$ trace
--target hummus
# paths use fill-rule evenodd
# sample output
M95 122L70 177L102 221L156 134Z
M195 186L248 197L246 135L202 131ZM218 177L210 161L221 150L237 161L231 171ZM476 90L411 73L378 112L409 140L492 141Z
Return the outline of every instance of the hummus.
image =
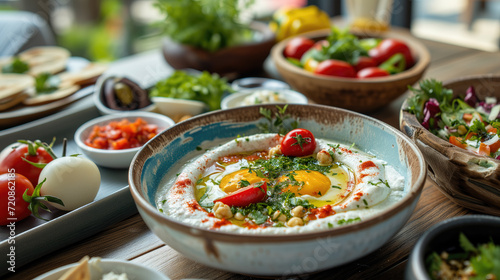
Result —
M366 219L386 209L404 197L404 178L392 167L382 160L349 146L323 139L317 139L314 154L309 157L291 158L275 153L282 137L276 134L258 134L253 136L241 137L208 151L187 163L176 177L166 181L166 188L160 188L156 196L156 205L159 210L170 217L193 226L228 232L252 234L285 234L312 231L337 227ZM252 184L256 181L262 181L267 183L266 199L260 203L244 207L230 207L215 201L238 189L242 183Z

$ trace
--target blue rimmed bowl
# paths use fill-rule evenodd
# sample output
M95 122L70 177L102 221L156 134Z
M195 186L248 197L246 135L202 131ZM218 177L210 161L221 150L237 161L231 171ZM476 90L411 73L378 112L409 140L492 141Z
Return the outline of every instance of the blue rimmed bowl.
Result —
M426 178L426 165L422 155L415 144L398 130L384 123L364 115L333 107L318 105L303 105L289 104L285 112L295 119L300 118L300 126L311 130L317 138L326 138L342 143L356 143L356 147L386 161L405 177L404 195L402 199L377 215L360 222L332 229L283 235L273 234L246 234L222 232L189 225L178 221L158 211L155 204L157 192L165 192L169 187L163 182L176 175L187 161L202 154L204 150L235 139L239 135L250 135L260 133L259 126L267 120L258 112L261 107L276 111L276 105L251 106L212 112L200 115L178 124L165 131L146 144L135 156L129 170L129 179L130 189L140 214L150 229L164 242L187 257L208 266L237 273L260 276L283 276L320 271L344 264L366 255L381 247L397 233L407 221L415 208Z

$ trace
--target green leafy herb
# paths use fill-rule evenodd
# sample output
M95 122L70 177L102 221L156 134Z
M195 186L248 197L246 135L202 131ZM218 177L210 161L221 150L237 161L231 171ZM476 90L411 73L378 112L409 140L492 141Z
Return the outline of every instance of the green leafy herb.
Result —
M43 73L35 77L35 86L37 94L49 94L54 92L54 91L58 90L61 80L56 76L54 76L49 73Z
M162 24L166 33L171 39L180 43L211 51L215 51L230 46L236 45L251 40L252 33L248 26L242 23L240 13L254 3L254 0L158 0L155 4L159 11L165 15L165 19Z
M425 103L431 98L437 99L443 112L443 108L451 106L451 102L453 95L452 90L443 87L442 82L438 81L434 79L427 79L419 82L419 89L414 88L410 86L410 90L415 94L408 99L408 106L407 111L415 115L419 121L423 121L423 111Z
M150 91L150 96L158 96L201 101L208 105L209 110L213 110L220 109L220 103L225 92L232 92L231 88L225 79L216 74L210 74L209 72L205 71L198 75L191 75L184 71L177 70L169 77L158 82L154 88Z
M258 125L259 129L264 133L276 132L284 136L287 132L296 128L299 126L300 118L295 119L291 122L288 122L291 118L289 114L286 114L286 110L288 106L287 104L283 107L276 106L278 112L274 112L274 117L273 112L269 109L262 107L258 109L260 113L266 120L266 122L260 123Z
M29 65L21 60L17 57L18 56L14 57L12 63L5 65L2 68L2 73L14 73L21 74L26 73L29 69Z
M338 225L343 225L350 224L352 223L361 221L361 218L359 217L355 217L357 218L352 218L345 220L347 219L342 219L337 222Z

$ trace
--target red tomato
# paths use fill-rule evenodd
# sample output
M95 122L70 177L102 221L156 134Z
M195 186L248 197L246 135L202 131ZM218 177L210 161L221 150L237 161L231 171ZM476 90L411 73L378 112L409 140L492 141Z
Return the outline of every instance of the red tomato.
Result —
M304 156L311 155L314 151L316 147L316 144L314 136L309 130L299 128L291 131L287 133L281 142L281 151L283 155L288 156Z
M12 222L17 222L31 215L31 212L28 208L29 203L23 200L23 195L26 190L28 195L32 195L34 188L30 181L23 175L15 173L6 173L0 175L0 225L6 225ZM9 220L11 218L14 220Z
M285 57L300 60L303 54L311 48L315 43L314 41L306 38L301 37L297 37L290 40L285 47L284 52Z
M314 45L313 48L318 50L322 50L324 46L325 47L329 46L329 42L326 40L319 40L321 41L317 41Z
M356 73L353 67L349 63L338 60L331 59L320 62L314 70L315 75L316 74L341 77L348 77L352 78L356 77Z
M375 67L377 66L377 62L372 58L371 57L361 56L358 61L356 65L354 65L355 71L358 72L363 69L366 68L371 67Z
M363 69L357 73L357 77L360 78L367 78L382 77L391 75L387 72L387 71L377 67L369 67Z
M406 63L406 68L410 67L414 64L414 60L410 49L404 42L394 39L383 39L377 46L373 48L368 51L369 56L375 59L378 65L382 63L397 53L401 53L405 57Z
M264 181L260 182L254 183L246 187L240 189L222 198L216 200L213 202L221 202L229 206L240 207L246 207L253 203L257 203L261 201L266 197L267 191L267 183Z
M9 170L14 170L10 172L20 173L30 180L33 186L37 186L40 173L43 168L36 167L23 160L23 158L31 162L38 163L48 163L53 160L52 156L42 147L32 143L33 147L32 151L29 151L29 144L14 144L6 148L2 153L2 158L0 158L0 174L6 173L10 173ZM14 149L11 147L17 147Z

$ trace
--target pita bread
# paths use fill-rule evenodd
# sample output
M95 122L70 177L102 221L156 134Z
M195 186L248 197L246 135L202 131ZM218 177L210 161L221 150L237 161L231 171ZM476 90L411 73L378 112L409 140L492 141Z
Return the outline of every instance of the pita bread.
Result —
M59 279L60 280L90 280L91 278L89 264L88 262L90 257L86 256L80 260L78 265L71 268L62 275Z
M78 85L82 86L87 84L94 83L100 75L101 75L107 70L108 66L104 64L96 63L90 63L85 67L81 70L77 72L66 72L59 74L60 80L61 78L61 83L69 83Z
M28 88L35 86L35 79L29 75L21 74L0 74L0 101L13 96L22 92Z
M65 98L73 94L80 89L80 87L76 85L72 85L72 86L64 88L60 88L57 90L51 93L43 94L37 94L24 100L23 103L24 105L31 106L40 105L48 103Z
M42 73L47 73L54 74L58 73L62 71L66 68L68 58L70 57L70 52L66 49L61 47L51 46L43 46L29 49L19 54L19 59L23 61L28 64L30 68L28 74L33 76L37 76Z
M13 107L21 103L31 95L24 91L10 97L2 100L0 100L0 111L3 111Z

